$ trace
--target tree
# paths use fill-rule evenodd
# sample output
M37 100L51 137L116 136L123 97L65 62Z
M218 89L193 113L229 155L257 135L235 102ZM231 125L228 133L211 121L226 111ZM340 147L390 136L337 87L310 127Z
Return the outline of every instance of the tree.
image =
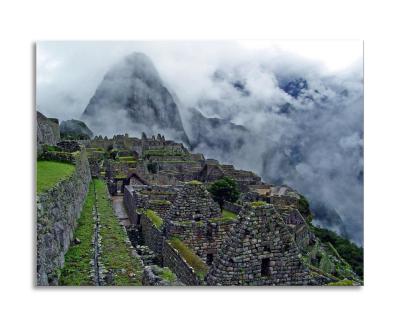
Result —
M224 201L235 202L238 200L240 192L236 181L228 177L224 177L212 183L208 190L211 193L214 200L219 203L219 204L222 209Z

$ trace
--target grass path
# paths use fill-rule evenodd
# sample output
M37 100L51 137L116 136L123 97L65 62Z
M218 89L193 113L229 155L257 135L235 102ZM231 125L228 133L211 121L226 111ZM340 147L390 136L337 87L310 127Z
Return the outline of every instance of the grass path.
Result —
M94 285L91 262L94 256L94 251L92 240L95 222L93 218L93 209L95 204L97 204L97 209L100 219L100 229L101 245L100 262L105 268L107 273L110 277L106 276L107 285L118 285L122 286L135 285L141 285L141 281L143 272L139 258L132 256L131 249L124 230L114 213L111 201L108 197L107 187L103 180L96 179L91 182L86 200L74 234L74 238L79 238L80 243L72 243L65 257L65 263L64 267L61 271L60 284L76 286L83 285ZM96 190L96 198L94 190Z

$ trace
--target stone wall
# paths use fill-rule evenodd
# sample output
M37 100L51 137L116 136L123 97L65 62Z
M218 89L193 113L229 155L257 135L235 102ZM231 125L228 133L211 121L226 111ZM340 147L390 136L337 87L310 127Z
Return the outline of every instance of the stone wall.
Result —
M242 206L238 204L229 202L228 201L224 201L223 206L223 208L236 214L239 214L242 208Z
M168 267L177 275L178 279L186 285L201 285L201 283L194 271L179 254L168 242L169 241L164 241L163 252L163 258L164 266Z
M171 207L167 218L172 221L199 221L203 220L204 221L210 218L217 218L221 216L220 209L218 205L213 199L203 184L195 182L190 182L185 184L183 188L179 191L177 196Z
M73 232L75 228L77 219L79 218L91 179L89 164L87 158L86 151L84 150L75 156L75 163L76 169L71 177L58 183L52 188L45 192L38 195L36 199L37 205L37 285L57 285L58 281L58 272L64 263L64 256L68 249L73 236Z
M223 244L227 236L228 232L234 223L234 221L227 221L219 223L209 223L190 221L190 223L175 223L167 220L165 233L168 238L176 236L180 238L190 249L206 263L210 264Z
M241 212L238 221L230 231L227 239L222 247L207 276L207 282L211 285L313 285L317 283L299 257L300 253L291 233L287 226L272 205L265 204L264 206L256 207L246 205Z
M162 252L164 240L162 233L162 232L155 227L152 222L145 214L141 214L141 228L144 241L144 242L157 256L160 263L162 263Z

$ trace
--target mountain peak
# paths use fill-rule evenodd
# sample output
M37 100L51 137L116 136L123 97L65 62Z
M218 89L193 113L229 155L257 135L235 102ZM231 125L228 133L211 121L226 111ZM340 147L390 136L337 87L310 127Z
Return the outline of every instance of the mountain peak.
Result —
M170 138L188 143L188 139L184 130L177 104L172 95L166 87L163 82L150 58L142 53L135 52L125 57L117 63L108 71L89 102L82 116L91 128L99 133L107 133L111 134L123 132L139 134L145 132L151 134L161 131ZM113 126L118 126L118 130L110 130ZM114 123L109 123L111 118Z

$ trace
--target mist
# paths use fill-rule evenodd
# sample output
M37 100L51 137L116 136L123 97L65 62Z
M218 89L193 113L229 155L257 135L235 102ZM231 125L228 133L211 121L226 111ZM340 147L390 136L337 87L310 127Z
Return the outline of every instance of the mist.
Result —
M241 138L242 146L224 151L201 142L194 147L194 152L202 152L208 157L232 164L239 168L252 170L261 176L265 182L287 184L307 196L312 203L323 202L334 208L341 216L351 239L359 244L363 244L363 83L362 52L358 53L352 61L341 70L332 71L327 68L326 61L302 56L296 53L272 47L259 49L248 48L237 42L44 42L37 45L37 108L47 116L64 120L74 118L79 119L109 68L124 56L133 52L142 52L150 57L166 86L179 102L178 106L184 127L190 139L195 132L190 123L194 107L206 117L223 119L244 127L248 131L245 135L227 130L215 130L211 137ZM123 112L116 112L109 120L108 129L94 130L96 134L109 135L128 132L138 137L143 126L139 125L133 127L126 124L127 119ZM166 137L174 138L174 133L166 131Z

